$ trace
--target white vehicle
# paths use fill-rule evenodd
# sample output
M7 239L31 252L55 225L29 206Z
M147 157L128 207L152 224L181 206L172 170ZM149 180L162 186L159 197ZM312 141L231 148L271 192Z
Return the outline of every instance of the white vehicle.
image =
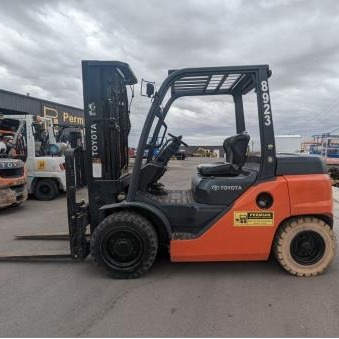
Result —
M9 155L14 158L18 158L26 162L28 176L28 180L27 184L29 193L34 195L37 200L52 200L61 192L66 192L66 179L64 163L65 161L64 152L68 146L64 143L57 143L56 141L53 123L51 118L29 115L4 115L2 118L2 130L8 130L9 134L6 142L11 145Z

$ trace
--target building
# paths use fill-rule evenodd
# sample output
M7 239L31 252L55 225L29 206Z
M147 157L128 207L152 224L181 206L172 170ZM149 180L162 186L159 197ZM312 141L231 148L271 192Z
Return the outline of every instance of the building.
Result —
M50 101L16 93L0 89L0 114L31 114L54 118L52 119L55 124L78 125L84 125L84 114L82 109Z
M185 150L187 155L190 156L209 156L212 154L218 158L220 157L221 158L225 157L225 152L222 145L214 146L207 146L201 145L203 146L187 146L189 147L182 146L181 149Z
M301 149L301 143L302 139L300 135L275 135L276 151L278 153L299 153ZM200 146L196 146L180 147L184 149L189 156L204 156L204 149L208 154L214 153L216 157L225 158L225 152L222 145L214 146L198 145ZM260 143L260 139L257 137L255 137L250 140L248 147L250 152L255 153L260 152L261 147Z

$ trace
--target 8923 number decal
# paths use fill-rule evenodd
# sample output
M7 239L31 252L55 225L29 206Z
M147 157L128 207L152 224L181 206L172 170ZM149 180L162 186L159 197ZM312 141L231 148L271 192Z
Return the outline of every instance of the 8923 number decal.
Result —
M262 96L264 112L264 122L265 126L270 126L272 122L271 119L271 113L270 100L268 90L268 85L267 81L262 81L261 84Z

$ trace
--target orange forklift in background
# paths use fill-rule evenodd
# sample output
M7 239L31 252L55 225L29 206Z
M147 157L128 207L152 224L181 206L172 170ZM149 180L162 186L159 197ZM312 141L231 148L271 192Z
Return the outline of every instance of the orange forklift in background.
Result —
M18 206L25 202L28 196L27 179L27 170L25 164L21 159L19 154L15 154L14 150L13 141L15 144L17 136L14 131L11 130L12 125L8 124L8 119L4 118L3 114L0 114L0 209L8 207ZM22 148L18 148L19 152Z
M267 260L272 252L283 268L290 273L299 276L310 276L322 273L333 261L336 251L336 241L333 229L333 208L331 182L325 165L319 157L304 155L276 154L268 79L271 74L268 65L190 68L172 70L156 93L152 83L146 83L146 94L153 100L141 134L132 174L128 169L129 103L127 89L138 82L128 64L119 62L83 61L84 106L86 131L88 202L76 202L74 172L74 155L70 151L66 155L68 205L71 257L80 261L90 254L98 266L115 278L136 278L147 272L153 266L160 244L169 248L171 262L228 261L246 261ZM225 139L223 144L226 154L225 161L199 165L191 180L191 188L187 190L171 190L158 183L166 172L168 163L184 142L182 137L167 132L166 118L174 101L178 98L196 96L202 97L224 95L233 97L236 118L235 135ZM243 97L251 92L256 96L255 109L258 115L261 145L260 155L247 157L247 153L250 136L246 131L246 121L250 113L244 112ZM142 161L146 150L147 160ZM160 149L155 156L154 149ZM88 224L90 235L86 234Z

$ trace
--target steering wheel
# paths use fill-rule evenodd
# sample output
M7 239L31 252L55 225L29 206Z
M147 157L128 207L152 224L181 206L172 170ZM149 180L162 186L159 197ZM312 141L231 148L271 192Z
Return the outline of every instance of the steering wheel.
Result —
M182 136L174 136L173 134L169 133L167 134L175 140L173 141L181 142L179 143L187 147L189 146L183 141L182 140Z
M182 136L175 136L172 134L168 133L168 135L172 138L167 140L167 141L163 147L160 151L155 160L156 162L160 163L164 166L167 166L167 164L171 157L178 152L180 145L182 144L187 147L188 145L184 142L182 140Z

